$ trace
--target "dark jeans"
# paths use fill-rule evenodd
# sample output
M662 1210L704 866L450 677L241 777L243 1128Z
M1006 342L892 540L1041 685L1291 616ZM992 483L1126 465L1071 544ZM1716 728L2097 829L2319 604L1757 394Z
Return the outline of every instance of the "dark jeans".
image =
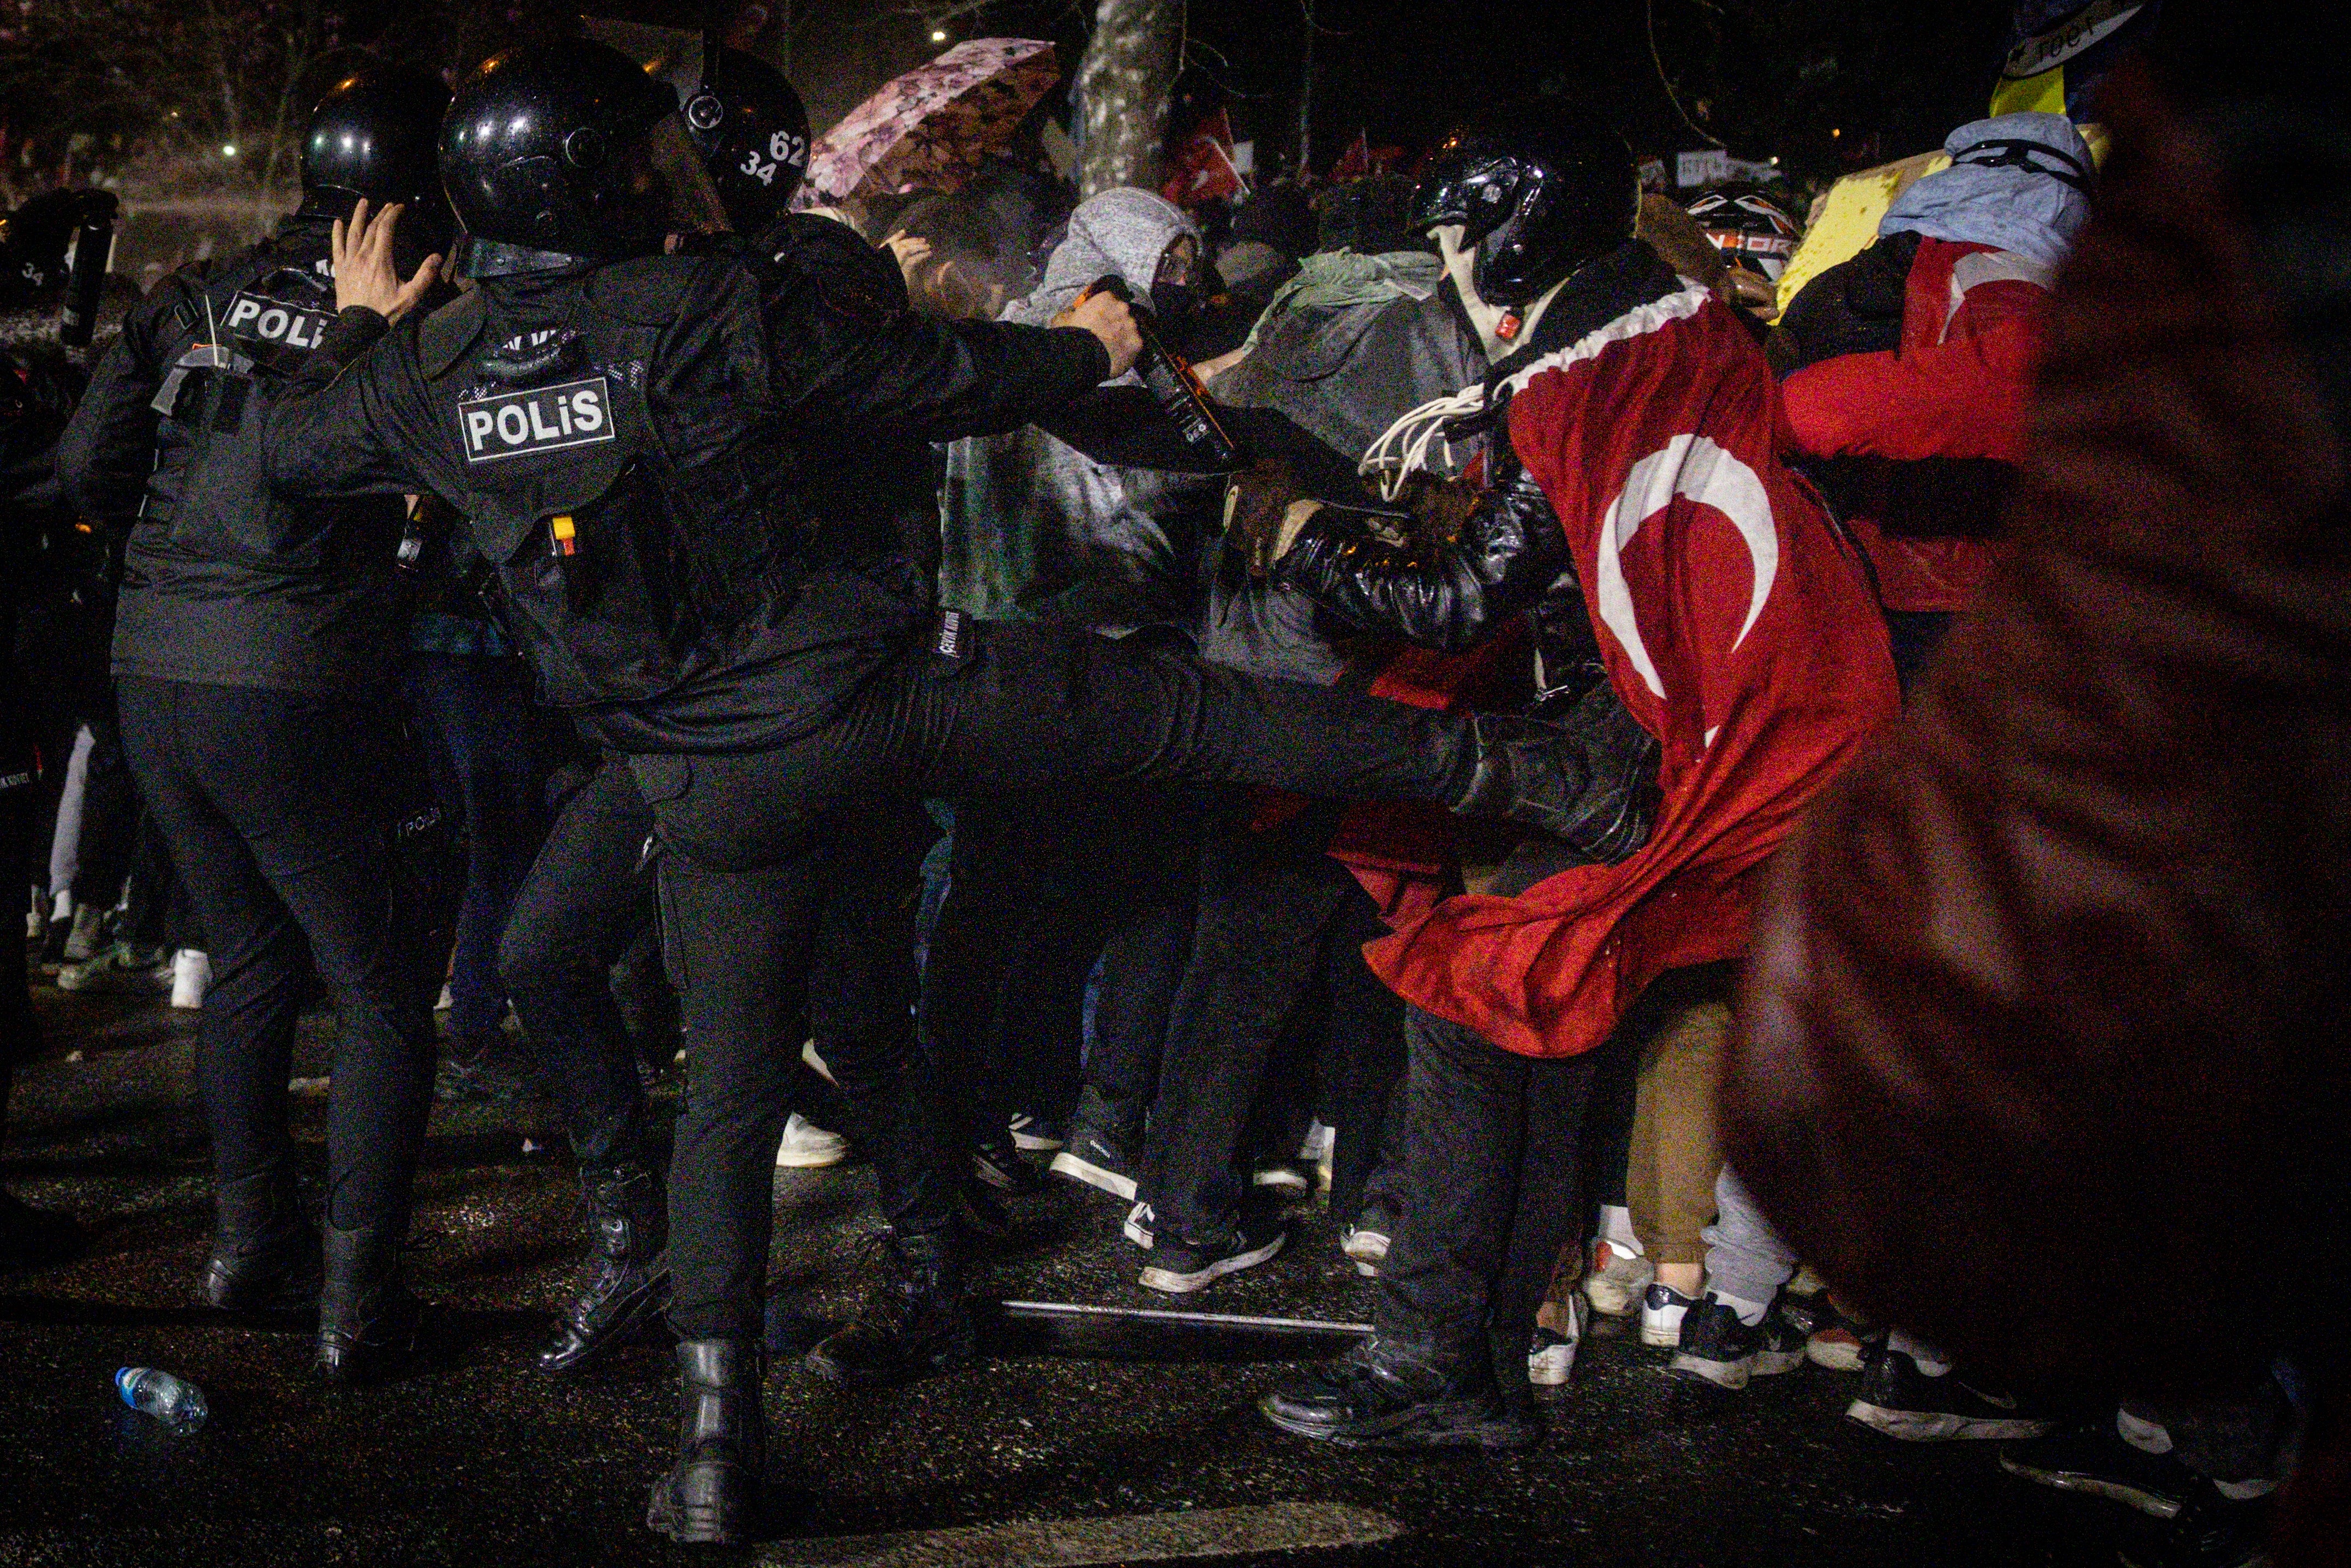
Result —
M1083 1001L1090 976L1113 939L1154 927L1153 915L1176 903L1188 906L1197 808L1190 791L1130 788L967 800L956 806L949 887L931 936L923 989L923 1035L962 1109L965 1143L990 1131L1000 1137L1012 1111L1028 1111L1058 1124L1074 1106L1081 1072ZM1122 972L1108 977L1109 1006L1096 1009L1097 1051L1121 1059L1146 1048L1155 1061L1165 1015L1151 1006L1147 975ZM1145 957L1150 939L1120 944L1122 960Z
M517 658L421 653L411 654L402 682L431 768L434 794L465 845L466 874L450 972L450 1033L459 1040L478 1040L498 1031L508 998L496 967L500 942L517 894L549 827L545 801L549 762L536 737L542 720L532 694L529 666Z
M650 866L639 869L654 821L625 762L609 758L587 783L565 801L515 897L497 956L497 972L564 1121L577 1163L587 1170L643 1162L646 1102L630 1040L609 983L611 967L655 916L654 876Z
M1553 1061L1508 1053L1466 1027L1411 1008L1405 1015L1409 1061L1403 1135L1396 1172L1404 1207L1381 1275L1375 1322L1380 1335L1467 1361L1489 1354L1504 1396L1518 1404L1531 1397L1524 1366L1536 1316L1563 1240L1574 1233L1578 1221L1576 1144L1599 1052Z
M778 1029L807 973L824 844L851 801L877 792L958 796L1123 779L1258 781L1322 795L1454 800L1465 793L1475 763L1468 721L1321 687L1255 680L1166 650L1025 626L979 631L973 658L951 663L915 647L869 679L831 725L760 753L643 756L632 762L671 854L662 873L666 940L696 1060L672 1169L674 1324L681 1333L753 1335L760 1325L774 1153L781 1120Z
M1279 1045L1307 1018L1327 975L1331 947L1361 972L1360 945L1380 926L1353 875L1324 852L1343 807L1325 801L1262 832L1251 831L1245 800L1222 821L1203 849L1192 954L1173 1007L1146 1162L1145 1192L1158 1226L1186 1239L1204 1239L1229 1219L1244 1191L1248 1133ZM1385 1102L1383 1094L1368 1116L1375 1125Z
M338 1017L328 1138L329 1223L403 1229L430 1090L432 1050L428 991L410 883L394 858L389 828L405 805L405 768L389 704L126 677L119 688L123 739L144 797L170 845L174 868L203 925L214 972L201 1025L200 1078L219 1179L225 1184L281 1167L288 1156L287 1084L296 1023L313 962L334 998Z

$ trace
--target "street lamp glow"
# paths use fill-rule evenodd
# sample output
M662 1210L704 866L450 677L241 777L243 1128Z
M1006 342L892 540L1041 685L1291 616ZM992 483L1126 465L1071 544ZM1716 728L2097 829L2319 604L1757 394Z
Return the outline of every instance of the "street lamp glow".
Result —
M233 159L237 156L238 149L235 143L223 144L221 152L225 158Z
M944 29L934 29L931 35L931 40L935 43L944 43L947 41L949 34Z

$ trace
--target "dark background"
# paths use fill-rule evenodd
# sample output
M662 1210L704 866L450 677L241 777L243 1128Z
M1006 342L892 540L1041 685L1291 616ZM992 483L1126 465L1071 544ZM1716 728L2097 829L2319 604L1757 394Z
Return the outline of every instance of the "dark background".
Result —
M1600 0L1499 5L1396 0L1193 0L1173 134L1220 104L1270 167L1294 161L1309 4L1314 10L1313 163L1324 172L1355 136L1417 151L1478 105L1541 93L1578 95L1595 102L1645 153L1725 143L1743 157L1780 156L1791 174L1821 176L1931 148L1950 126L1984 111L2010 9L2004 0L1904 5L1861 0ZM287 184L292 136L316 92L357 63L388 56L457 70L513 39L577 27L578 6L530 0L39 0L0 16L0 183L12 199L48 183L95 177L255 194ZM1003 33L1055 38L1070 73L1081 54L1094 0L728 0L736 35L788 67L820 129L888 78L963 37ZM701 7L671 0L590 0L592 10L691 29Z

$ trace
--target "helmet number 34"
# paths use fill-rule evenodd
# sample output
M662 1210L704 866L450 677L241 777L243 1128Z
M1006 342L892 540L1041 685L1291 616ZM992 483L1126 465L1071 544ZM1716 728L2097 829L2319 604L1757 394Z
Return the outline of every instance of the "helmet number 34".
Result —
M788 131L776 131L768 140L767 158L763 158L758 149L754 148L747 152L741 172L759 180L763 185L771 184L779 166L785 164L804 167L808 153L806 139Z

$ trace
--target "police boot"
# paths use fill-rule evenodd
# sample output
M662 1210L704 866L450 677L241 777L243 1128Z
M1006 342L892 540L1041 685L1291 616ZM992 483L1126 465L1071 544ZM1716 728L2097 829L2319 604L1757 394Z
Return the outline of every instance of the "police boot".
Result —
M977 1353L977 1330L952 1241L945 1235L893 1236L884 1275L869 1292L856 1321L823 1340L807 1354L807 1364L820 1375L843 1384L872 1384L899 1381L967 1361Z
M749 1542L758 1526L764 1471L763 1348L756 1340L686 1340L677 1345L682 1406L679 1459L652 1490L647 1518L648 1528L677 1542L735 1545Z
M317 1301L320 1280L320 1242L318 1230L302 1209L298 1189L290 1174L280 1169L266 1171L216 1186L216 1232L200 1285L201 1298L210 1306L232 1312L304 1311Z
M1599 863L1614 863L1632 854L1648 837L1657 806L1657 745L1623 708L1620 702L1581 703L1562 722L1483 714L1471 718L1474 768L1466 790L1448 805L1458 815L1511 820L1563 841Z
M625 1166L605 1170L583 1170L580 1178L592 1237L577 1293L560 1313L554 1334L536 1355L541 1371L559 1374L578 1368L635 1333L666 1307L672 1281L665 1256L666 1221L664 1195L643 1166Z
M401 1236L387 1228L339 1228L329 1224L323 1233L324 1277L319 1296L316 1361L320 1373L333 1382L354 1384L376 1380L403 1364L414 1352L421 1312L404 1285Z
M1531 1447L1541 1436L1530 1415L1509 1408L1496 1383L1490 1356L1482 1342L1472 1351L1450 1353L1426 1342L1380 1333L1329 1365L1316 1367L1261 1397L1259 1409L1270 1423L1285 1433L1341 1447L1407 1449L1453 1448L1503 1449Z

